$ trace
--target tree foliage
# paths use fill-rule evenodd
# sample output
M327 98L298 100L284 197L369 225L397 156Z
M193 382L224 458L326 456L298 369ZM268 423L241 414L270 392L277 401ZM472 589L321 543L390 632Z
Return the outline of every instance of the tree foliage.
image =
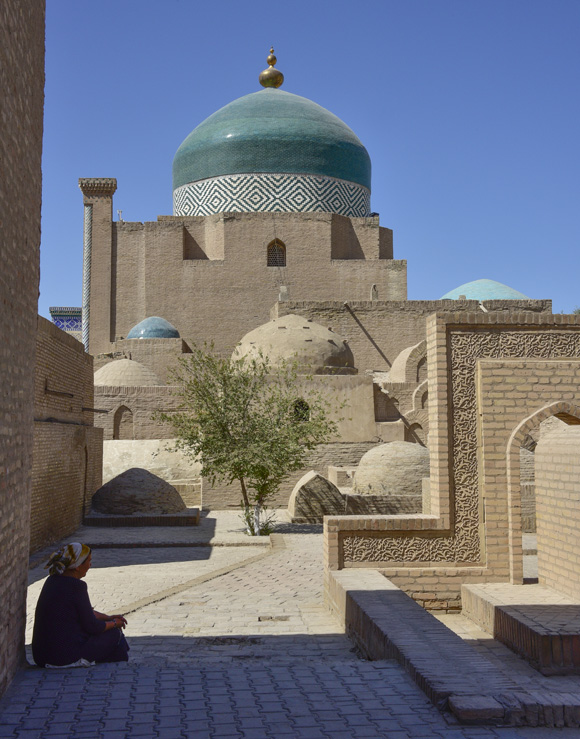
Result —
M182 402L178 412L160 414L161 418L173 427L179 446L201 462L203 476L213 482L239 482L244 506L263 506L276 491L287 474L304 466L307 453L337 432L336 423L328 418L328 401L297 373L294 365L289 363L273 368L267 357L225 359L215 354L212 347L194 347L190 355L182 359L172 378Z

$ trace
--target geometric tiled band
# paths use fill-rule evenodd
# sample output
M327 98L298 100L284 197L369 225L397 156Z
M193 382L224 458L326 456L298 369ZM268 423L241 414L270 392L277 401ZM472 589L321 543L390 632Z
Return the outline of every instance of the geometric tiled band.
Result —
M184 185L176 189L173 194L174 216L189 215L202 216L228 212L330 212L352 217L367 217L370 213L370 190L360 185L329 177L289 174L264 174L231 175L212 178Z

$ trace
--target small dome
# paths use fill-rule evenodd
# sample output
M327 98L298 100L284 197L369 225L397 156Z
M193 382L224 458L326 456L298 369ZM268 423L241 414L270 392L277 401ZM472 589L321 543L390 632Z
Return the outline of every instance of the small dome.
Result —
M136 361L127 359L123 359L113 361L105 365L95 372L94 377L94 384L97 386L129 386L133 387L142 386L159 386L164 384L157 377L154 372L142 364Z
M462 285L454 289L443 295L441 299L452 299L457 300L459 297L464 295L466 300L476 300L480 301L491 300L529 300L528 296L497 281L486 279L480 279Z
M126 339L157 339L180 338L180 334L173 325L163 318L156 316L152 316L145 319L133 327L129 332Z
M430 472L429 455L429 450L419 444L400 441L395 441L374 447L364 454L355 472L354 479L354 492L363 495L391 495L395 496L420 495L422 488L422 479L429 477Z
M250 357L257 357L261 352L269 358L275 368L282 361L297 361L300 369L317 374L356 374L352 352L346 342L337 334L321 325L294 314L290 314L281 318L273 320L251 331L243 337L233 354L233 358Z

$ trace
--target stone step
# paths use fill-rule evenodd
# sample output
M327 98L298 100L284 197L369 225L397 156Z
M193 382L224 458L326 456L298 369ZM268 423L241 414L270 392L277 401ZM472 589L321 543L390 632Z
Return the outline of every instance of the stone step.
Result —
M161 526L195 526L199 524L200 516L200 512L199 508L190 508L181 512L169 514L145 514L119 515L97 514L92 513L84 518L83 524L87 526L104 527L138 527Z
M526 660L544 675L580 674L580 602L542 585L513 585L506 583L462 586L462 613Z

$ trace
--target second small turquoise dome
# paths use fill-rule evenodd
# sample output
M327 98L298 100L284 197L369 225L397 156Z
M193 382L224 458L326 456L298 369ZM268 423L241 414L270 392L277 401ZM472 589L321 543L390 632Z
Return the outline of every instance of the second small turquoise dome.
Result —
M291 173L331 177L359 184L371 190L371 162L365 147L351 129L336 116L321 106L303 97L274 88L267 88L235 100L219 110L195 128L179 147L173 162L173 190L187 184L218 176L249 173Z
M127 335L127 339L153 339L180 338L180 334L174 326L166 320L157 316L152 316L145 319L133 327Z
M493 280L485 279L480 279L462 285L454 289L443 295L441 299L459 299L459 297L464 295L466 300L476 300L480 301L491 300L529 300L528 296L506 285Z

